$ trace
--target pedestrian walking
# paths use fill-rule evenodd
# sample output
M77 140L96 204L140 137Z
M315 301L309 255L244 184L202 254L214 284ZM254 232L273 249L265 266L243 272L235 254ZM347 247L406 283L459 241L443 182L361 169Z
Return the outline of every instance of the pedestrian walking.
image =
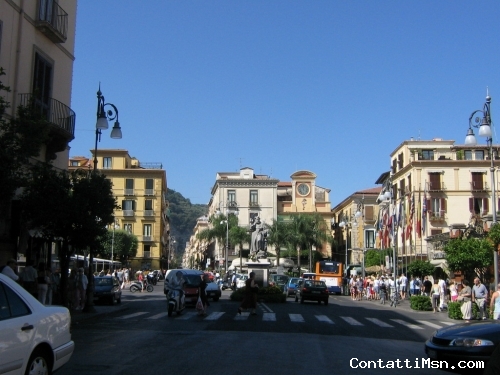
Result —
M25 267L20 276L21 284L24 288L26 290L36 298L38 297L37 279L38 275L37 270L33 267L34 261L28 261Z
M431 296L431 290L433 285L431 281L429 280L428 276L425 276L424 281L422 287L423 290L423 294L427 296Z
M487 315L485 307L486 300L488 296L488 291L485 286L480 280L477 276L474 280L474 285L472 289L472 293L474 301L478 307L479 311L479 315L478 319L487 320Z
M450 297L452 302L454 302L457 300L458 296L458 290L457 283L454 281L450 286Z
M459 294L458 300L464 301L461 307L462 317L465 321L465 322L469 322L471 318L472 312L471 297L472 299L472 291L467 280L463 280L463 287Z
M201 300L203 305L203 310L198 311L198 315L201 315L206 316L209 303L206 293L206 288L208 284L209 280L209 278L208 274L204 274L203 276L202 274L202 280L200 284L199 291L199 296Z
M495 291L492 295L490 303L490 309L492 313L494 321L495 320L500 320L500 284L498 284L497 287L497 291Z
M432 286L431 293L431 299L433 311L435 313L439 311L440 297L440 289L439 282L435 280L435 282Z
M88 279L84 272L84 268L79 268L77 274L75 278L75 310L83 310L85 306L86 300L86 291L88 284Z
M245 310L249 308L252 309L251 315L256 315L256 306L257 302L258 286L255 280L255 273L250 271L249 278L245 282L244 298L238 309L238 314L241 314L242 310Z

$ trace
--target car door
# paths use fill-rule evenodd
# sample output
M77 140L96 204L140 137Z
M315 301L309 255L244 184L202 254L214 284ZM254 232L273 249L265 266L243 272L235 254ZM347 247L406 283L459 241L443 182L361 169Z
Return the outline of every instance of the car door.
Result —
M0 373L5 374L14 374L21 373L21 369L31 352L31 347L36 327L32 326L33 319L31 310L17 293L4 283L0 281L0 359Z

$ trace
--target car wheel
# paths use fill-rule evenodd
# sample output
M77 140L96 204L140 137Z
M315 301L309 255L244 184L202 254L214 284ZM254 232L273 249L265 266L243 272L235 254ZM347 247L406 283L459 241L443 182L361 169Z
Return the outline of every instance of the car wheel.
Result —
M40 375L38 374L50 375L52 366L50 362L49 363L51 356L45 351L40 349L36 349L30 357L26 368L25 375Z
M216 302L219 300L219 297L213 297L213 301Z
M110 305L113 305L111 306L115 305L115 297L113 294L110 298Z

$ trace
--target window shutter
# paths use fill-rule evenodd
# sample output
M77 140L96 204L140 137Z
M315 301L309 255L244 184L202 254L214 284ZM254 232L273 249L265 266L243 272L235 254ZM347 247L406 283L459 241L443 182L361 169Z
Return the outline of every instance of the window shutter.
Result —
M136 202L134 201L132 201L132 210L135 211L136 209Z
M469 209L470 213L473 213L474 211L474 198L469 198Z
M442 198L440 203L441 211L442 211L446 212L447 208L446 206L447 206L446 202L447 203L445 198Z
M373 206L365 206L365 220L372 221L370 220L374 220L374 214L373 216L374 211Z
M489 209L489 201L488 203L489 199L487 198L483 198L483 214L484 214L488 213Z
M121 209L124 210L125 210L125 200L122 200Z

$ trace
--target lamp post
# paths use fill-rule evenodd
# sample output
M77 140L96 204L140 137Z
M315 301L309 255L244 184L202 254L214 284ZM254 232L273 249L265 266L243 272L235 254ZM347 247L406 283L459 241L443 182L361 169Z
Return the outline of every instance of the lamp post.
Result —
M105 103L105 99L100 89L100 83L97 95L97 116L95 136L95 142L93 166L93 174L97 173L97 162L98 164L97 156L98 142L100 142L102 130L108 129L108 121L116 120L110 135L113 139L122 139L122 134L118 118L118 108L113 104L109 103ZM93 300L93 294L94 284L92 268L93 268L93 249L90 247L89 256L88 285L86 292L86 300L84 312L95 312ZM108 106L112 108L107 111L104 108Z
M349 234L348 229L351 228L357 224L353 215L349 222L349 218L344 212L342 219L343 220L339 223L339 227L344 228L346 232L345 253L345 264L346 274L348 277L347 272L348 252L348 236Z
M113 224L112 242L111 247L111 264L110 268L112 272L114 268L114 245L115 233L115 229L118 227L116 219L115 220Z
M357 206L357 210L354 216L356 221L357 221L357 219L361 218L362 222L362 233L363 237L362 242L363 246L362 247L363 254L362 269L362 274L363 282L365 279L365 258L366 250L364 234L364 194L362 198L358 203Z
M497 220L497 207L496 196L495 175L495 171L493 151L493 143L491 125L490 105L491 101L488 91L487 92L486 101L482 110L477 110L472 113L469 118L469 128L465 140L465 145L471 146L475 146L477 143L472 127L479 128L479 136L486 137L487 145L489 146L490 160L490 168L492 192L492 204L493 208L492 217L492 225L496 224ZM494 257L493 261L494 265L494 285L498 286L498 253L496 248L493 253ZM473 118L478 112L483 114L482 121L479 116Z

